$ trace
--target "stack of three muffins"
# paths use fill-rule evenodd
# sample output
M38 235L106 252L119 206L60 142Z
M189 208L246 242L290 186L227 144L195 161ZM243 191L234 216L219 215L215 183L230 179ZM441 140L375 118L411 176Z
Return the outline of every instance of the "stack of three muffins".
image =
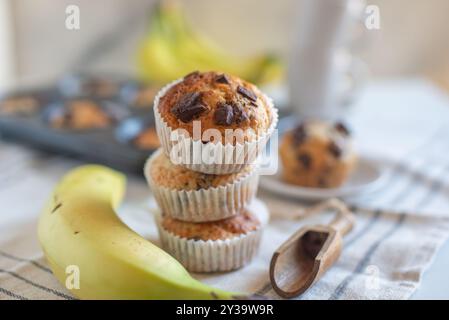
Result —
M157 132L163 147L151 156L144 167L145 175L157 202L161 209L161 214L156 216L156 221L163 248L177 259L191 272L204 272L227 271L242 267L254 257L258 250L263 228L268 219L268 212L264 206L253 201L257 191L259 176L258 166L254 162L277 124L277 113L270 100L254 86L238 78L213 72L200 73L195 72L166 86L156 97L154 105ZM239 142L225 143L212 140L205 140L203 133L212 128L224 136L225 129L252 129L240 145ZM193 160L195 150L205 151L224 157L212 163L201 158L200 162ZM193 132L193 121L200 121L202 134L200 139L195 139ZM174 132L183 128L184 135L176 135L177 140L173 140ZM230 154L232 159L244 159L244 161L234 162L224 161L226 156L228 160Z

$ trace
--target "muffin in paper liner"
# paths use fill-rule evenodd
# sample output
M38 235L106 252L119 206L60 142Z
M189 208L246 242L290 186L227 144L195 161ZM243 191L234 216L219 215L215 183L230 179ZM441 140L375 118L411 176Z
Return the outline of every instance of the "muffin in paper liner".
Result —
M256 255L259 249L261 239L264 227L268 223L269 213L267 208L264 203L256 198L250 205L248 209L252 214L256 215L260 222L259 229L235 237L223 240L198 240L183 238L176 235L164 229L161 224L162 218L159 212L155 217L162 247L165 250L187 268L190 272L223 272L238 269L249 263Z
M156 96L154 102L155 125L164 153L170 158L172 162L183 166L191 170L209 174L229 174L241 171L245 166L254 162L263 151L278 122L278 112L273 103L272 99L261 93L269 105L269 109L271 113L271 122L269 128L262 134L257 139L240 144L233 145L229 143L225 144L219 143L208 143L204 144L201 140L196 140L178 133L176 129L172 129L164 119L159 111L159 101L168 91L171 87L183 81L183 77L168 84L161 89Z
M253 168L246 174L238 177L232 182L225 185L196 190L180 190L158 185L151 177L150 170L153 160L161 154L162 150L158 149L147 161L144 168L144 174L149 185L159 206L165 214L173 218L184 221L197 222L215 221L231 217L236 214L253 200L257 191L259 179L258 168L256 164L251 165Z

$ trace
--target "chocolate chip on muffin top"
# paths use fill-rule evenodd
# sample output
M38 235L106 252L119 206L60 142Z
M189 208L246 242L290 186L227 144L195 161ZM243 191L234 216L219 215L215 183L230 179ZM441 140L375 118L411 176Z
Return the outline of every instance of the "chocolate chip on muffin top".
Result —
M258 101L257 100L257 97L255 93L249 89L243 86L239 85L237 88L237 92L246 98L254 102Z
M297 160L302 164L305 169L309 169L311 167L312 159L309 153L303 152L299 154Z
M204 112L209 109L201 102L201 93L197 92L191 92L182 96L180 100L174 106L171 111L177 118L183 122L187 123L200 116Z
M346 136L350 136L351 134L350 130L348 128L343 122L339 121L334 126L335 129L342 134Z
M231 81L229 77L225 74L222 74L218 75L215 79L215 80L217 83L228 84L228 85L231 84Z
M292 142L293 140L294 145L299 145L303 143L306 140L307 136L306 129L304 124L302 124L295 128L293 132L293 137Z
M233 107L228 104L224 103L219 105L215 111L214 116L214 120L216 124L221 125L231 125L234 120L234 116Z
M335 141L331 141L328 148L329 152L336 158L339 158L342 154L342 150Z

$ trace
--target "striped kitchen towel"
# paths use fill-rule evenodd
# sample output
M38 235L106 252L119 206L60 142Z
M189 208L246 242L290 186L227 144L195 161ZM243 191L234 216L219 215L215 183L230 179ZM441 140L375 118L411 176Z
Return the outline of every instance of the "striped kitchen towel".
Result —
M430 264L436 251L449 234L449 218L439 218L395 212L363 210L359 208L356 212L357 216L357 225L345 240L343 253L335 266L328 271L320 281L299 298L304 299L408 299L419 286L423 273ZM274 219L271 223L276 227L266 231L263 254L269 248L274 250L281 243L298 227L293 227L284 221ZM261 285L256 285L252 287L254 293L266 295L272 298L279 298L273 290L268 280L268 275L265 275L265 282ZM270 253L264 257L265 261L269 261Z
M448 178L449 161L445 135L429 142L392 165L384 185L378 192L354 199L347 199L357 216L357 222L353 231L346 236L342 255L334 267L327 272L319 282L299 298L304 299L408 299L419 286L423 273L430 264L438 249L449 235L449 191ZM0 299L70 299L74 298L53 276L38 245L36 234L36 225L40 209L57 181L65 171L80 163L31 151L15 145L0 142L0 202L2 206L0 217ZM261 192L259 197L267 203L272 214L272 219L264 234L260 253L250 265L235 272L194 276L220 288L263 294L271 298L279 298L272 290L268 280L268 267L273 251L295 231L306 223L321 223L330 218L328 213L298 220L286 219L285 215L298 210L300 203L292 202ZM152 218L148 213L148 190L143 180L131 179L128 186L128 197L120 213L122 218L134 229L152 241L158 243L157 232Z
M388 175L377 192L352 199L346 199L356 215L356 225L352 232L345 237L342 255L334 267L328 271L320 281L298 299L408 299L419 286L424 272L430 265L438 249L449 236L449 146L443 137L449 136L449 128L445 126L441 129L428 141L389 166ZM248 268L230 275L218 277L202 277L205 281L228 288L236 289L235 283L245 280L245 284L236 288L250 290L254 293L266 295L271 298L279 298L273 290L268 277L268 265L273 251L293 233L305 224L322 223L330 219L324 215L317 217L305 218L295 223L287 219L298 210L298 203L272 197L263 193L262 197L268 204L273 217L265 233L261 253L256 262Z

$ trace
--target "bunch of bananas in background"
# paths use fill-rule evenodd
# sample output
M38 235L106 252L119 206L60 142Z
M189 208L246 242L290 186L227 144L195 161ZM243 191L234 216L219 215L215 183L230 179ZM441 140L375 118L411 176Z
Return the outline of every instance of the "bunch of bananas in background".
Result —
M155 8L151 17L150 30L138 50L138 70L142 79L149 82L158 83L165 83L183 76L195 70L201 71L216 70L236 75L248 81L258 84L266 84L275 82L281 79L283 75L283 66L279 58L271 54L264 54L243 59L226 54L219 48L207 39L193 30L187 22L179 5L173 1L161 1Z

